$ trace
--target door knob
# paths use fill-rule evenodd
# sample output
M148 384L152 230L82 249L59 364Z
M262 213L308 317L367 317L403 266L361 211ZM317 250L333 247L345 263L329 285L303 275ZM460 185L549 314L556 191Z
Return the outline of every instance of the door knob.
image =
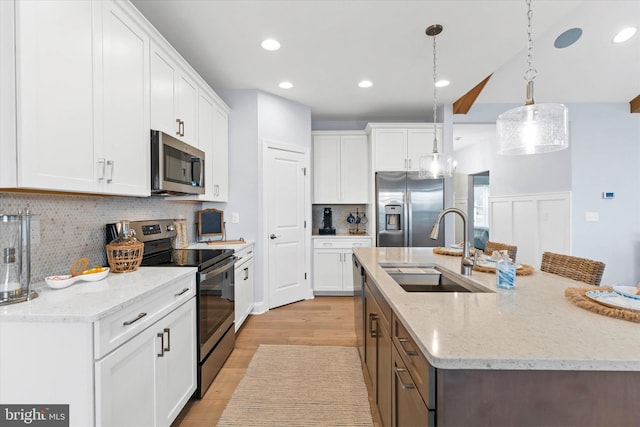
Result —
M269 239L275 239L281 236L278 236L272 233L269 237L271 238Z

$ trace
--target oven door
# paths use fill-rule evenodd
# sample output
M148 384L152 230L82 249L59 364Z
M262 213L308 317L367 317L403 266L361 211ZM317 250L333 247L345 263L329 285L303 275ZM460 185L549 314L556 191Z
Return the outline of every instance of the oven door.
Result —
M203 362L220 339L234 322L234 265L237 257L231 256L225 260L198 274L198 315L199 355L199 361Z

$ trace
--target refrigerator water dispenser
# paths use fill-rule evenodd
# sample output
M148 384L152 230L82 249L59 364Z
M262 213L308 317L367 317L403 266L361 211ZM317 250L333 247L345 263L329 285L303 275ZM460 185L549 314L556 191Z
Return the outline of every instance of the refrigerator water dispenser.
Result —
M402 214L402 205L385 205L385 219L386 217L385 226L386 230L401 230Z

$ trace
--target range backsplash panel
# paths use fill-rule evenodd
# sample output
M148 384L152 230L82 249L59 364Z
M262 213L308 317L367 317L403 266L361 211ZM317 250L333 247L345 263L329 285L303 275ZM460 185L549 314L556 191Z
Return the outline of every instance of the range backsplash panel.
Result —
M28 209L32 215L31 282L35 283L43 281L44 277L51 275L68 274L70 267L75 260L81 257L89 257L91 266L107 266L105 250L105 224L125 220L166 219L186 218L189 241L196 241L195 214L201 207L201 203L193 202L170 201L160 198L148 198L72 195L42 194L0 192L0 213L16 214L21 210Z

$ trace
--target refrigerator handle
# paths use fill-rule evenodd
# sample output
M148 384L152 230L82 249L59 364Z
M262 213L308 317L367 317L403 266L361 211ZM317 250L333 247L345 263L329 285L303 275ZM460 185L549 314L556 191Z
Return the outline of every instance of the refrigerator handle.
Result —
M411 214L412 210L411 201L411 192L407 187L405 195L404 211L403 215L405 220L403 225L404 227L404 241L405 246L409 247L413 246L412 238L413 220Z

